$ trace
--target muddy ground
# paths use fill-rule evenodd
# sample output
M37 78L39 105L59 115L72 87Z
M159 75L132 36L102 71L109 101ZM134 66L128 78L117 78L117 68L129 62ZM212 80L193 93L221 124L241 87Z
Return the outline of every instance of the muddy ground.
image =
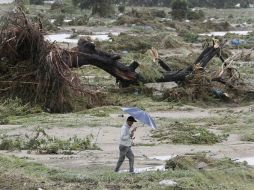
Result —
M2 154L9 155L14 155L22 158L26 157L33 162L38 162L50 167L61 169L67 169L73 171L99 171L102 167L109 170L113 170L118 158L118 145L121 122L123 123L128 115L123 116L121 111L118 113L110 114L109 117L100 118L101 123L96 126L89 126L85 121L89 119L89 115L79 115L77 118L80 127L66 127L59 117L54 118L54 127L49 127L45 131L52 136L66 139L75 136L84 137L90 134L94 136L93 142L99 146L102 150L91 150L76 152L72 155L43 155L33 152L29 154L25 151L1 151ZM151 129L139 122L135 124L138 128L135 137L133 151L135 155L135 167L137 169L150 167L155 168L164 165L166 160L173 156L179 155L183 155L187 153L205 152L210 156L217 158L221 158L228 157L234 159L248 160L250 165L253 165L254 153L254 143L241 141L241 135L234 132L230 133L229 137L223 142L212 145L194 145L166 144L162 143L151 137ZM224 113L228 112L229 108L220 108L204 109L192 107L190 111L185 111L180 109L176 111L150 112L156 121L163 119L176 120L196 120L197 124L204 119L223 118L227 119ZM16 135L29 134L36 125L27 126L19 125L1 125L0 130L5 132L8 135ZM253 108L254 104L243 107L230 108L230 112L236 116L240 113L248 113L250 118L254 117ZM215 126L209 129L218 134L223 132ZM128 169L127 159L122 167L122 171ZM68 114L60 117L69 117ZM75 121L75 116L72 115L73 121ZM157 123L159 129L160 127L160 122ZM91 121L96 119L90 117ZM116 126L118 123L119 127ZM204 125L203 127L208 127Z

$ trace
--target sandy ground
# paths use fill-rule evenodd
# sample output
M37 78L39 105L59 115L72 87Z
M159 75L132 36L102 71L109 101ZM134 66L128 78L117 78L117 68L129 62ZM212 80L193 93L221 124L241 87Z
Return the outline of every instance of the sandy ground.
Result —
M18 151L13 152L1 151L2 154L13 155L20 157L27 157L37 162L42 163L50 167L57 168L61 168L80 171L83 170L99 170L103 167L104 168L113 169L117 161L119 152L118 149L118 144L120 133L120 128L108 126L109 121L105 121L105 127L93 127L71 128L56 127L46 130L47 133L57 137L66 138L76 135L79 137L85 137L86 135L93 134L94 138L94 142L103 150L93 150L77 152L73 155L47 155L29 154L25 151L18 152ZM165 164L165 159L175 155L182 155L186 153L193 153L203 151L208 153L208 155L218 158L227 157L235 159L239 158L245 160L249 159L250 164L254 158L254 142L246 142L240 141L240 137L236 134L231 134L227 141L213 145L186 145L164 144L160 144L150 137L151 132L150 128L140 123L135 123L138 127L135 136L134 145L132 148L135 155L135 167L138 168L153 167L160 166ZM216 115L216 113L203 110L195 110L191 111L161 112L150 113L156 118L161 117L175 118L178 117L191 118L210 117ZM0 129L12 129L7 134L23 134L29 131L29 129L19 126L14 125L10 126L2 125ZM121 169L128 169L128 161L126 159ZM236 108L236 110L247 110L252 107L243 107L242 109ZM117 115L112 114L108 120L114 119ZM145 145L152 145L150 146L140 146ZM157 159L151 157L157 157Z

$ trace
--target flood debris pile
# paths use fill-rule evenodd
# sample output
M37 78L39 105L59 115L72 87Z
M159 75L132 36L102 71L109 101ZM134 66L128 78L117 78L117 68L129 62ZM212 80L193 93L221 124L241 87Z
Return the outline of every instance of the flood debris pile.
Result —
M71 98L85 93L87 96L91 92L81 89L77 76L72 73L70 69L71 63L71 54L69 51L59 48L56 44L52 44L45 40L41 23L33 23L27 18L23 12L19 9L16 13L10 13L4 16L1 21L0 48L0 72L1 76L0 81L0 92L2 97L19 97L24 103L28 102L34 104L39 104L46 110L52 112L67 112L72 110Z
M152 137L157 139L161 142L165 143L186 144L213 144L221 142L227 138L227 135L217 135L209 131L208 129L184 123L175 122L162 127L158 130L154 131L153 130Z
M243 163L239 163L235 162L231 159L227 158L223 159L216 159L211 157L205 153L194 153L196 154L192 154L178 155L175 157L166 161L166 164L165 168L167 169L180 170L204 170L219 169L232 168L230 169L245 167Z
M204 187L200 189L219 189L221 188L230 190L235 188L244 189L251 189L253 185L252 186L253 176L253 169L248 166L244 163L237 162L229 158L217 159L208 153L204 152L199 152L197 153L191 153L182 155L178 155L166 161L165 168L174 173L183 173L184 177L182 178L178 176L174 179L177 183L177 187L180 189L198 189ZM233 182L229 183L230 179ZM246 176L250 176L247 179ZM243 182L241 185L241 181Z
M248 50L248 52L240 51L229 56L221 51L224 45L215 41L213 46L209 46L203 50L203 51L194 62L192 65L191 61L195 55L189 54L184 60L182 56L181 59L174 57L167 58L165 63L165 59L159 57L159 55L153 60L156 62L164 69L164 80L168 73L171 77L160 82L175 82L179 85L171 88L158 89L154 88L155 92L152 93L156 99L171 101L177 101L181 100L188 101L192 101L201 100L207 102L214 102L213 100L219 99L228 102L241 101L250 97L252 91L251 87L248 83L249 79L245 78L248 76L242 76L238 67L237 68L237 63L250 57L252 50ZM185 62L185 68L179 68L177 67ZM177 60L179 64L175 63ZM173 85L165 85L166 86L171 86Z

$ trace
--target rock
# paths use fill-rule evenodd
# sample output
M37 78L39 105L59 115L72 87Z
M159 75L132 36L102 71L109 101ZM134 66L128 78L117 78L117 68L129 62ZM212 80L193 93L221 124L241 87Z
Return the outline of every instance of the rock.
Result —
M159 182L160 185L169 186L176 186L177 184L175 181L171 180L163 180Z
M200 170L205 168L209 165L207 163L203 162L199 162L197 165L197 169L198 169Z
M148 88L152 88L156 90L157 91L163 91L165 90L174 88L178 86L178 84L174 82L165 82L161 83L148 83L144 85Z

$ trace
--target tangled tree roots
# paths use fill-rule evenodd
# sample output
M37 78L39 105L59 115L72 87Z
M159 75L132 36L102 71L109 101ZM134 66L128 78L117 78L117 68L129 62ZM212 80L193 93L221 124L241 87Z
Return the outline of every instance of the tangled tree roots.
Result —
M60 48L56 45L44 40L41 23L36 23L34 24L28 20L20 9L17 13L13 13L6 15L1 23L0 48L0 93L2 97L20 97L24 102L28 102L42 105L46 109L51 112L67 112L73 110L70 101L73 97L84 93L91 96L92 92L82 90L80 86L78 78L71 71L69 66L71 65L71 54L66 50Z

